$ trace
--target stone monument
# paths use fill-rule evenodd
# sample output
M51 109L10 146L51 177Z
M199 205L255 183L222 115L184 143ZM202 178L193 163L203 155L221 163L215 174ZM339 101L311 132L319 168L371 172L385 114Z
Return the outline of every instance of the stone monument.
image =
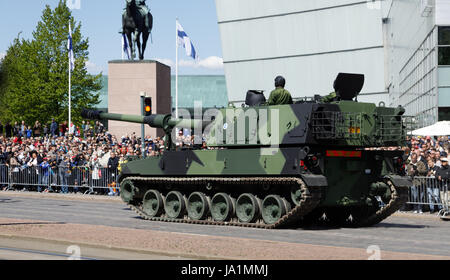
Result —
M141 113L140 93L145 92L148 96L152 97L152 112L155 114L171 114L171 71L170 67L156 61L146 60L137 61L119 60L109 61L108 86L108 112L113 113L140 115ZM126 134L136 133L139 138L141 134L141 128L140 124L132 124L123 122L109 121L108 128L111 134L115 135L119 138ZM160 137L165 134L161 129L157 129L146 126L146 134L155 137Z
M141 102L140 97L143 92L148 96L152 98L152 112L156 114L171 114L171 71L170 67L156 61L144 60L144 55L146 43L153 26L153 17L145 3L145 0L125 0L125 7L122 17L122 34L126 35L130 43L131 55L130 60L117 60L109 61L108 80L108 112L115 113L137 115L141 115ZM134 132L138 138L141 136L141 125L114 121L109 121L108 128L111 134L120 137L127 134L130 135ZM146 135L154 137L161 137L165 133L160 129L151 128L147 126L145 130ZM139 60L134 60L136 47L139 55ZM142 46L140 40L141 34L143 38Z

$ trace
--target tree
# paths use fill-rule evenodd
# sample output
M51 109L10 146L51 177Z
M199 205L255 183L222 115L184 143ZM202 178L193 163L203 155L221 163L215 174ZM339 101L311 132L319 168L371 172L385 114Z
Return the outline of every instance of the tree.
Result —
M74 123L81 123L81 108L90 108L99 103L98 92L101 88L101 74L94 76L88 74L86 67L88 56L89 41L81 36L81 23L76 23L64 0L60 0L58 5L53 11L48 4L42 14L41 20L33 33L33 40L28 40L16 38L8 50L0 67L0 117L6 121L17 121L24 120L30 125L36 120L47 123L53 117L60 122L68 119L68 57L67 44L69 25L69 20L73 29L72 36L75 63L75 68L72 74L72 118Z

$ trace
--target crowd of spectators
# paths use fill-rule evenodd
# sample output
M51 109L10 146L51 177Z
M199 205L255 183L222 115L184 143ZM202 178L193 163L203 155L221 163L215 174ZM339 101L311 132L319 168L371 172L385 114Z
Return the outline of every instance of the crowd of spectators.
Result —
M412 177L414 186L411 190L412 202L421 202L428 201L427 206L432 213L441 209L439 205L441 203L439 186L440 188L450 180L449 155L449 142L450 136L433 137L427 136L425 137L411 137L408 141L407 147L404 147L406 164L405 169L406 174ZM414 203L413 208L414 212L419 213L423 213L424 204L418 203ZM438 181L424 179L424 177L433 178Z
M149 136L145 137L144 151L141 140L136 134L124 135L119 139L105 130L104 125L99 121L92 123L83 121L81 127L68 127L66 122L59 124L53 119L49 125L41 125L37 120L33 127L26 125L25 122L4 125L0 123L0 183L6 182L7 172L6 166L11 170L14 176L23 178L25 170L34 175L30 170L36 170L37 174L30 179L34 184L30 186L21 185L23 191L34 189L38 191L51 192L56 191L65 193L69 191L68 185L82 185L83 181L81 170L89 170L91 177L95 180L97 185L109 185L109 195L118 195L118 189L110 186L115 183L115 178L120 163L125 161L127 157L142 156L142 151L148 156L157 156L163 154L166 148L163 140L159 137L153 138ZM180 131L176 145L179 149L192 147L194 138ZM61 188L52 188L48 181L53 179ZM69 190L74 192L81 191L76 187ZM101 170L108 175L101 176ZM69 183L71 177L74 181ZM5 184L1 187L6 188Z
M408 141L408 146L404 147L405 155L407 162L407 174L411 176L419 176L434 177L439 176L439 172L442 166L443 161L449 161L449 137L441 137L433 138L429 136L425 137L411 137Z

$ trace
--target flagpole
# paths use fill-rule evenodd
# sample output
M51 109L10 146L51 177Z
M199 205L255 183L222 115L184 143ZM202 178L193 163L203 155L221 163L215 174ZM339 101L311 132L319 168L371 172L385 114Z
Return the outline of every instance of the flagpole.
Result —
M70 50L69 53L69 72L69 104L68 102L69 110L69 122L68 124L69 132L70 134L71 122L71 70L72 72L71 65L71 61ZM70 18L69 21L69 30L71 30L70 22ZM63 133L65 133L64 131Z
M69 60L69 124L68 122L69 131L70 133L71 119L71 73L70 58Z
M176 86L175 84L176 90L175 113L175 117L178 118L178 25L177 27L178 18L176 18L176 54Z

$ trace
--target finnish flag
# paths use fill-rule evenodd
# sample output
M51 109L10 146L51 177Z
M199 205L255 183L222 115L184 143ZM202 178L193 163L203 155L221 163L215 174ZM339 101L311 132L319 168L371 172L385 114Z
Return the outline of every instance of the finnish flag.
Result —
M124 55L125 53L130 61L131 57L131 51L128 39L125 33L123 33L122 40L122 59L124 59Z
M177 20L177 25L178 43L179 47L181 44L186 50L186 54L191 57L195 60L198 59L198 56L194 47L193 44L190 39L187 35L183 28Z
M68 52L70 67L70 71L73 71L74 69L74 55L72 41L72 32L70 22L69 24L69 32L68 43L67 48L69 52Z

